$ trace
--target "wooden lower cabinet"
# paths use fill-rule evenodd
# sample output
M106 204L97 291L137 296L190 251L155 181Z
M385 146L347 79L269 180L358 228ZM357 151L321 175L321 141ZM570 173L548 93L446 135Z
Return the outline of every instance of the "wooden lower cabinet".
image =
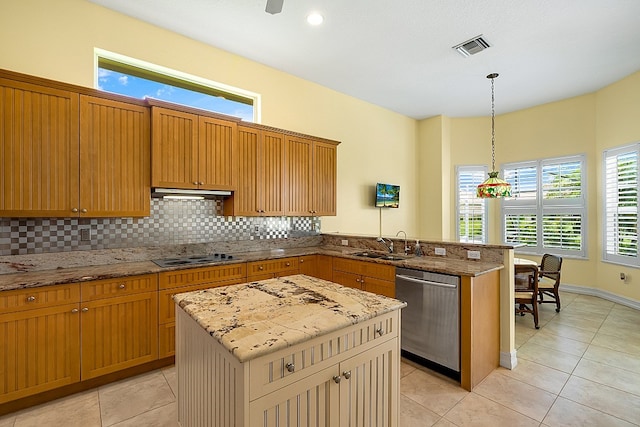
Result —
M333 274L332 281L342 285L390 297L395 297L395 267L391 265L379 264L372 262L354 260L343 258L333 257Z
M159 273L158 328L158 353L159 359L175 355L175 305L172 297L177 293L190 292L210 288L246 282L246 263L224 265L166 272Z
M299 259L296 257L290 257L284 258L270 260L249 262L247 264L247 281L256 281L268 279L276 277L280 277L299 274Z
M79 357L80 352L78 303L0 315L0 403L6 402L80 381Z
M397 426L399 421L400 345L398 331L400 312L395 311L245 362L241 363L185 312L181 310L177 313L179 350L176 359L178 379L178 420L182 427L205 425L213 427L234 425L240 427L276 427L285 425L308 426Z
M81 348L82 352L81 369L81 380L86 380L158 359L158 353L157 274L148 274L122 278L93 281L82 283L81 322Z

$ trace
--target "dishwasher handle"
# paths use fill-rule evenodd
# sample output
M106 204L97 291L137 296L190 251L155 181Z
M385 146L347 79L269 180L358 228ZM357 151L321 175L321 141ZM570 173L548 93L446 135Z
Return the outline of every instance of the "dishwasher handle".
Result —
M404 280L420 284L440 287L453 289L457 288L458 285L454 285L437 282L431 281L405 275L396 275L396 279Z

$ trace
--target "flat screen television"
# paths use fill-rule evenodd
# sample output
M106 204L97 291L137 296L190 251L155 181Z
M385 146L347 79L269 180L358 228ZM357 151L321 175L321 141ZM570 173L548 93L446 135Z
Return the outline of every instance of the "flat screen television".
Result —
M394 185L390 184L376 183L376 193L375 206L382 208L384 207L389 208L399 208L399 203L400 185Z

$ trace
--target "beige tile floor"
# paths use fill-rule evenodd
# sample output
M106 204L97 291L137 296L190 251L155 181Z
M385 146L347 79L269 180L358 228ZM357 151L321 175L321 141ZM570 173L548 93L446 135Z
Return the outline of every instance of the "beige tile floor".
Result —
M640 426L640 312L599 298L562 293L563 310L557 315L552 304L541 306L541 328L535 331L531 315L516 318L516 346L518 350L518 366L513 370L498 368L470 393L463 390L455 382L409 362L403 362L401 369L401 427L493 426ZM12 414L0 418L0 427L54 426L120 426L153 427L176 426L176 383L174 367L168 367Z

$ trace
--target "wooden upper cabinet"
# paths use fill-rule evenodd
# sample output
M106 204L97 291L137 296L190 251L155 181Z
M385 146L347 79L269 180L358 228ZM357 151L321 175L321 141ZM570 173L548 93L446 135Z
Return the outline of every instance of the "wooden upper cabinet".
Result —
M157 187L196 189L199 188L198 165L198 115L159 107L152 107L152 164L151 168L152 186Z
M234 159L237 164L237 123L229 121L201 116L199 120L199 150L198 154L199 158L198 165L199 188L214 190L235 190L237 167L234 167Z
M238 181L236 191L230 200L224 204L225 214L241 216L279 216L284 215L284 134L238 125Z
M0 77L0 216L11 217L40 217L73 216L71 209L78 206L79 172L78 138L79 98L77 93L6 79Z
M314 141L313 150L313 169L312 192L312 207L314 216L327 216L336 215L337 174L337 146L334 144L316 141Z
M153 106L152 111L152 173L151 186L156 187L191 189L235 190L237 169L233 166L237 163L237 126L235 122L162 107Z
M287 136L285 156L286 162L286 185L287 191L286 214L296 216L323 216L336 215L337 151L337 144L313 139L291 136Z
M91 217L130 216L148 216L150 212L150 117L148 108L122 102L82 95L80 101L80 215Z
M285 148L286 176L286 189L287 193L286 204L286 214L293 216L308 216L313 215L312 208L311 188L313 173L312 169L313 147L313 140L304 138L291 136L287 136Z

